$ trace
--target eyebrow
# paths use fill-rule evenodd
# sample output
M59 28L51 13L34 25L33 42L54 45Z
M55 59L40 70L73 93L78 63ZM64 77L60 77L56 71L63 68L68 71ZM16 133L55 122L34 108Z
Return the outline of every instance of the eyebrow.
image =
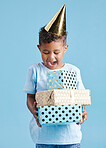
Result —
M61 51L58 49L54 49L54 51ZM42 50L44 51L48 51L50 50L44 49Z
M54 51L61 51L59 49L55 49Z
M49 51L45 49L44 49L43 51Z

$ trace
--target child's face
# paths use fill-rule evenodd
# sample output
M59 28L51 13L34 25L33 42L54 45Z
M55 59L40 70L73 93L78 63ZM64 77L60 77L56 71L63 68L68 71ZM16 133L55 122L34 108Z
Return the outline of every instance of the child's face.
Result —
M64 65L64 63L62 61L64 53L67 51L68 45L64 45L63 42L63 40L59 39L60 40L53 41L49 43L42 43L39 47L39 45L37 46L39 49L40 50L43 62L43 63L47 68L52 69L58 69L63 67Z

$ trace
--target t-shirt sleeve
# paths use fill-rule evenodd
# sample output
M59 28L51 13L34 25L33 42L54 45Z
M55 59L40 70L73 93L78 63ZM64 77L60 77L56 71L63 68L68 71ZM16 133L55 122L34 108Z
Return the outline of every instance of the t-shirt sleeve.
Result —
M37 93L36 92L36 86L37 82L36 77L36 75L37 77L36 72L33 68L34 67L30 67L27 72L27 75L24 87L23 91L26 93L33 94Z
M77 89L85 89L84 85L83 85L81 77L80 70L78 70L77 75Z

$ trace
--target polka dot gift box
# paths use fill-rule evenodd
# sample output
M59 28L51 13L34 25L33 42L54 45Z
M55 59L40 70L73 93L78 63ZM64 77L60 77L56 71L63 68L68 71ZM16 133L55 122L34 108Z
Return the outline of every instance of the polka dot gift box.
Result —
M48 90L55 89L76 89L77 88L76 84L77 86L76 74L73 70L72 72L63 70L58 70L60 71L52 71L47 73L47 88Z
M60 124L65 124L69 123L74 122L78 123L82 121L82 107L79 103L78 105L72 104L74 105L65 105L51 106L53 105L49 106L45 106L41 107L41 105L38 109L38 115L39 123L42 125L49 125L58 124L62 125Z

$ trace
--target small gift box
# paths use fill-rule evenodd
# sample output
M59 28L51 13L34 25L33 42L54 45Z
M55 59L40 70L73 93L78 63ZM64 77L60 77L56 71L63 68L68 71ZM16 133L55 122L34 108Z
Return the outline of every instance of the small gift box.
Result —
M60 70L58 71L52 71L47 73L47 88L48 90L55 89L76 89L77 88L77 84L76 73L74 71L70 72L72 71Z
M49 106L45 106L41 107L41 105L38 109L38 119L40 124L43 125L48 125L59 124L63 124L75 122L78 123L82 121L82 107L79 103L78 105L73 104L71 105L64 105L52 106L54 105Z
M39 92L36 93L35 99L37 103L37 107L41 106L50 105L60 105L75 104L90 105L91 103L91 101L90 90L77 90L61 89L53 89L55 90L50 90Z

